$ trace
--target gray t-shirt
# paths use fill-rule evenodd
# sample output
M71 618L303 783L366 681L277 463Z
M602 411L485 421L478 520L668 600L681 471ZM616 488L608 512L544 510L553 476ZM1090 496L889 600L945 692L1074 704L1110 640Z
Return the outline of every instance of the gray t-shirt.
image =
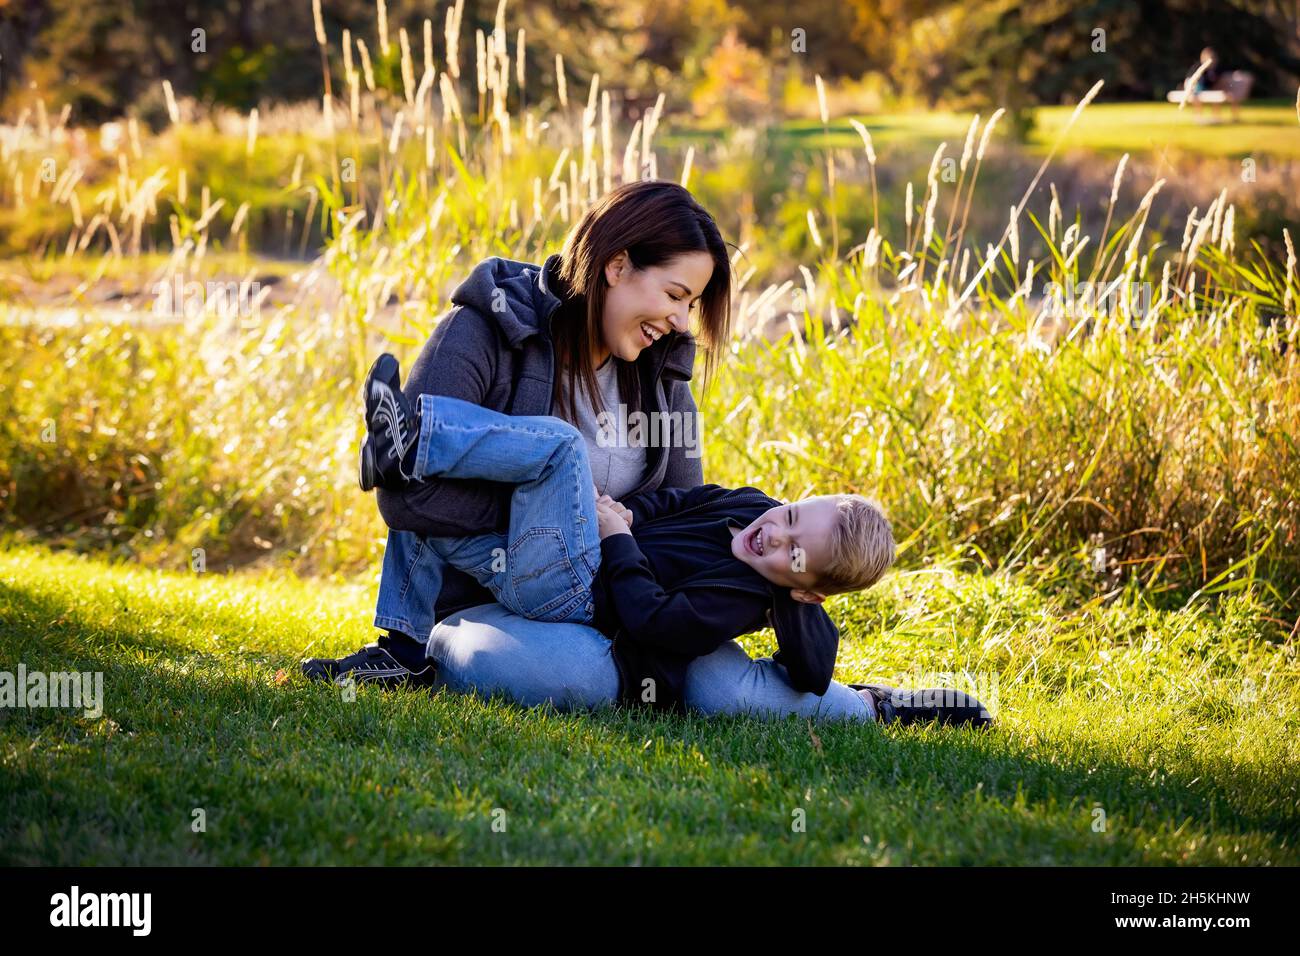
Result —
M611 355L596 371L596 378L605 410L610 415L603 439L596 413L580 385L576 391L577 418L573 423L585 439L594 482L599 492L620 500L640 485L646 466L646 449L643 442L630 448L625 436L619 434L617 423L623 416L619 415L620 396L616 363Z

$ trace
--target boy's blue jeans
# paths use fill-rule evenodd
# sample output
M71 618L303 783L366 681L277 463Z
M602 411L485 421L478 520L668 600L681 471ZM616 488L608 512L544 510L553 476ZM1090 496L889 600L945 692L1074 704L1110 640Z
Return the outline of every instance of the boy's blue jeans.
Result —
M577 429L560 419L547 416L510 416L454 397L419 395L420 428L414 470L415 478L485 479L513 484L508 532L419 539L421 552L413 557L421 566L417 586L428 596L441 591L443 561L473 576L505 609L529 619L553 623L588 624L593 614L591 587L601 559L593 484L584 441ZM388 578L390 561L407 562L413 558L401 548L385 553L384 577ZM397 628L424 639L433 625L413 631Z

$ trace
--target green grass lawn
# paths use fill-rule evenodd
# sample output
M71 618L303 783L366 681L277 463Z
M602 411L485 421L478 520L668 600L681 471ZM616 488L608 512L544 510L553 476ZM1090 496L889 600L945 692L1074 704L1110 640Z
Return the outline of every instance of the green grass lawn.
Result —
M1199 118L1190 105L1180 111L1175 104L1159 103L1098 104L1087 108L1076 122L1067 142L1069 146L1113 153L1157 153L1165 147L1204 155L1241 157L1259 155L1283 158L1300 157L1300 127L1294 103L1255 102L1242 105L1238 122L1226 107L1219 111L1207 106ZM1073 106L1040 108L1033 143L1043 148L1048 147L1072 114Z
M1282 158L1300 157L1300 127L1293 102L1259 101L1242 105L1238 122L1225 107L1220 113L1207 106L1200 121L1190 106L1180 111L1174 103L1093 103L1082 113L1064 144L1064 149L1081 149L1116 155L1126 151L1137 155L1168 150L1211 156L1268 156ZM866 114L857 116L879 147L920 143L931 149L942 139L950 142L949 155L959 155L974 112L931 111ZM782 129L804 149L819 149L828 146L859 149L863 142L846 117L833 118L824 134L819 119L784 122ZM1046 152L1075 109L1071 106L1039 107L1036 125L1026 146L1033 152ZM673 132L659 137L666 144L691 140L691 135ZM991 111L985 110L981 118L986 121Z
M1297 661L1281 627L1246 596L1229 597L1214 610L1155 611L1132 599L1113 602L1047 599L1022 582L941 571L895 572L874 593L831 608L844 633L838 678L886 678L919 669L994 675L1000 728L990 733L945 729L892 729L743 717L662 719L615 710L570 715L447 693L359 691L351 702L337 688L304 682L294 667L303 653L347 652L367 640L374 583L298 579L270 573L222 575L146 571L23 547L0 552L0 670L102 671L106 706L98 719L67 710L0 709L0 864L356 863L837 864L1300 864ZM771 652L771 635L745 640L752 654ZM192 830L195 809L204 810L206 830Z

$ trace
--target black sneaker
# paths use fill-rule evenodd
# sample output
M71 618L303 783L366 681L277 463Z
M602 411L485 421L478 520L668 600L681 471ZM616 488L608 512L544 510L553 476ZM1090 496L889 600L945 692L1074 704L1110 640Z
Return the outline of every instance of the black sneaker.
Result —
M931 688L919 690L900 689L883 685L865 685L849 684L863 697L873 703L881 724L897 723L906 725L936 720L947 725L969 725L987 729L993 722L992 716L980 701L966 693L950 688Z
M428 686L433 682L437 672L432 662L425 662L423 667L415 670L400 661L387 649L376 642L365 646L357 652L340 659L305 659L300 666L307 678L330 681L341 686L350 678L357 683L369 683L389 688L409 683L419 686Z
M419 434L419 418L401 390L399 366L396 357L384 352L372 366L364 383L365 415L367 433L359 455L359 483L362 490L369 491L378 486L390 488L403 486L412 479L415 452Z

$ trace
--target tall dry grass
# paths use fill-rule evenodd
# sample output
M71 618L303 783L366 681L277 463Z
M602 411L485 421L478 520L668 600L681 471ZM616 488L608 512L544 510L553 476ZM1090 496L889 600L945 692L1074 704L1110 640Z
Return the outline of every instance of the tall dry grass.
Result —
M999 115L973 119L964 142L937 150L917 202L908 183L904 236L880 214L874 143L860 126L871 186L871 228L851 234L838 213L844 158L828 150L822 159L827 204L803 210L813 257L797 266L799 281L759 273L746 256L763 233L743 237L735 258L737 336L716 386L699 397L706 416L706 478L725 483L754 483L785 496L842 489L870 491L887 503L910 564L954 557L1091 593L1133 588L1178 598L1251 589L1284 616L1298 611L1296 269L1236 241L1234 205L1224 196L1189 214L1177 249L1150 226L1158 179L1134 208L1119 208L1120 163L1101 232L1086 236L1053 195L1045 211L1038 184L1068 136L1068 125L1027 189L1003 199L1010 214L997 242L978 246L967 229ZM617 122L614 97L598 74L579 86L557 56L554 97L521 88L526 32L508 33L503 2L492 30L474 33L472 66L459 4L448 11L440 50L432 27L394 34L378 15L375 38L317 36L326 73L311 163L289 173L329 241L311 281L326 294L244 314L217 306L193 321L148 328L7 326L1 333L0 392L13 411L0 428L0 502L8 527L158 561L185 561L197 546L219 560L259 553L317 571L371 566L384 531L370 501L353 487L358 376L381 346L410 360L432 330L457 282L485 255L540 262L602 192L627 179L705 177L727 147L671 153L655 146L666 105L662 97L629 127ZM210 249L238 244L238 230L222 223L219 192L181 178L183 161L144 176L145 150L133 146L124 139L116 184L79 209L74 174L35 193L74 212L64 247L132 258L163 198L197 205L194 217L173 223L169 270L188 276ZM10 206L30 198L32 158L15 149L0 157L14 186L0 198ZM238 146L257 165L271 117L245 118ZM939 173L945 157L959 163L953 189Z

